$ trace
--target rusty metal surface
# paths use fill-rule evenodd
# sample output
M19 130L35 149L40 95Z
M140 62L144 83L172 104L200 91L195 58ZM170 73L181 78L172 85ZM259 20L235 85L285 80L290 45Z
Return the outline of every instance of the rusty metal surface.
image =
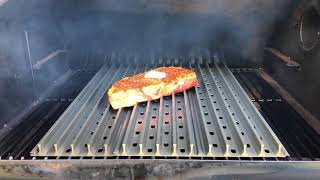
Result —
M116 159L103 160L32 160L20 161L12 160L0 161L0 178L17 178L24 179L28 178L35 179L41 178L60 179L90 179L117 178L125 179L144 178L162 178L185 179L205 179L221 177L231 179L292 179L320 179L320 162L276 162L258 161L254 162L246 161L227 161L185 160L140 160L136 159L126 160Z

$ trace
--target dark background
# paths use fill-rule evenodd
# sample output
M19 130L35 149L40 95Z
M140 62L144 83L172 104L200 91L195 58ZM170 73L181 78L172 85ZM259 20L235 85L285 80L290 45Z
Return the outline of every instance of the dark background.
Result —
M319 54L317 48L306 53L299 45L299 29L296 24L305 10L309 8L311 1L275 0L262 1L254 0L207 0L201 1L187 0L183 1L165 0L95 0L88 1L74 0L63 1L59 0L10 0L0 8L0 115L0 128L30 104L34 99L34 95L38 96L58 78L69 69L83 69L98 68L115 53L125 57L136 57L138 63L150 63L150 57L174 58L181 57L187 61L192 57L203 56L211 56L217 51L225 53L227 65L245 67L265 67L296 99L320 118L320 111L316 103L320 99L318 71L320 65L318 59ZM26 43L25 32L29 34L29 42L31 54L31 60L33 64L58 49L66 49L67 53L57 56L44 65L40 70L34 70L35 82L35 90L33 87ZM283 65L275 57L263 51L266 46L281 50L301 63L303 71L297 72ZM85 56L90 57L88 62L79 61Z

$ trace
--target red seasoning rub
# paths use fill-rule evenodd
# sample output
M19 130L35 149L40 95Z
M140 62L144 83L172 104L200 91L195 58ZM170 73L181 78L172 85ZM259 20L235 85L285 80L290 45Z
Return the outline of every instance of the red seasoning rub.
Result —
M190 88L198 85L195 73L191 70L179 67L162 67L147 72L141 73L131 77L127 77L114 83L108 91L109 100L111 105L114 109L119 109L119 108L132 106L140 102L152 100L175 93L181 92Z

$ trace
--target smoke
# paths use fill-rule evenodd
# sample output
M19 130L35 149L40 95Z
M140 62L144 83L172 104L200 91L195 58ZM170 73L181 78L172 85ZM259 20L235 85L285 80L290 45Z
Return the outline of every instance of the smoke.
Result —
M157 57L161 56L168 57L185 57L194 54L198 55L205 53L209 50L212 53L218 49L239 59L244 59L252 63L257 64L261 63L261 55L265 41L271 32L275 21L288 13L291 6L294 2L290 0L284 0L280 1L274 0L263 1L257 0L243 0L239 1L229 0L204 0L200 1L190 0L181 1L139 0L130 1L126 0L116 0L101 1L96 0L82 3L68 10L67 15L63 17L63 23L62 28L69 43L75 51L82 52L82 49L94 48L99 51L109 54L113 52L118 52L124 55L135 53L138 57L148 54L156 54ZM230 64L236 64L241 61L234 58Z
M8 0L0 0L0 7L4 5L4 4L8 2Z
M0 82L1 97L8 96L0 101L2 113L6 113L8 109L13 109L23 99L28 99L32 97L30 73L25 41L23 32L27 31L30 38L30 47L33 63L58 49L65 49L69 51L67 57L59 57L46 64L44 69L35 73L37 86L40 92L51 84L59 76L63 73L67 63L72 68L86 68L90 65L103 63L104 57L110 57L113 53L117 53L124 57L135 57L140 61L149 62L152 56L160 58L188 57L212 54L218 50L227 55L229 64L238 65L242 63L261 64L261 55L265 41L272 31L274 22L288 14L295 1L289 0L269 0L265 1L259 0L175 0L93 0L89 1L71 0L64 1L50 0L10 0L4 6L0 6L0 46L1 52L5 51L6 56L1 55L0 61L10 67L6 77ZM9 89L6 83L9 79L13 87ZM5 95L3 91L8 92L10 96ZM16 103L11 103L14 98Z

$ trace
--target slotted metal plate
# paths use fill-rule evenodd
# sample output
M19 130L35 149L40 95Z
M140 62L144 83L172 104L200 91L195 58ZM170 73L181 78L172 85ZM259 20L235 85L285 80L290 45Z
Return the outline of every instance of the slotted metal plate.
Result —
M153 156L174 156L227 157L284 157L289 155L279 140L250 100L231 72L225 65L207 64L193 64L186 67L195 70L200 85L187 91L148 102L140 103L133 107L113 110L108 101L106 90L116 81L123 77L131 75L154 68L146 65L128 66L105 65L101 69L88 84L32 151L31 156Z

